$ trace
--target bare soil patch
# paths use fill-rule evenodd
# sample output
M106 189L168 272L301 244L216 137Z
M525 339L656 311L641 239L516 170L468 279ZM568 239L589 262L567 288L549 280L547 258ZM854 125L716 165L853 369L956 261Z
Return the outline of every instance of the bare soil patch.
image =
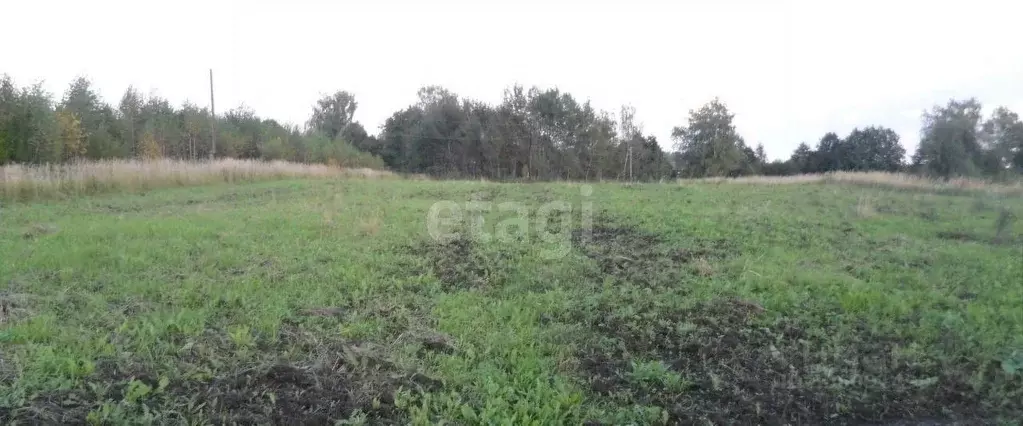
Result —
M428 267L440 281L445 291L467 290L486 287L489 283L493 271L484 254L479 251L472 240L467 238L459 238L446 242L426 241L417 246L406 247L407 251L429 262Z
M785 319L769 325L756 321L760 310L743 302L718 300L680 311L640 312L631 317L615 316L613 307L604 307L590 319L580 320L599 336L617 344L593 345L578 353L582 372L594 392L609 398L620 398L664 408L672 424L691 424L710 421L716 424L858 424L914 421L927 418L975 425L997 412L1023 413L1023 403L993 411L983 404L985 393L1011 391L1011 384L992 385L986 389L975 389L969 382L973 373L996 375L998 367L971 364L943 365L936 359L909 364L892 355L899 342L859 329L853 338L839 345L797 321ZM636 385L628 376L635 360L659 360L690 383L685 392L670 392Z
M668 415L668 424L981 424L1007 412L1023 416L1023 401L995 408L989 405L993 395L1020 394L1020 384L999 377L998 365L969 359L947 360L930 357L898 357L903 341L861 327L841 325L827 318L782 316L767 311L755 301L721 298L688 306L676 306L655 295L659 287L680 295L676 278L682 274L699 272L710 260L729 256L728 241L703 241L686 248L670 248L662 238L629 227L604 225L594 229L588 241L577 233L582 251L597 262L594 273L625 287L653 288L654 296L612 290L598 295L596 303L582 304L562 317L590 332L577 356L579 374L594 394L624 404L660 406ZM637 383L633 371L637 363L657 361L682 378L685 389L673 389L657 384ZM975 387L977 376L988 378L981 387Z
M352 341L315 350L318 356L296 362L272 362L228 371L206 380L194 379L169 381L164 389L152 392L126 408L140 412L178 413L178 420L203 419L211 423L251 425L284 424L332 425L357 413L364 413L371 424L403 424L406 420L395 406L395 392L403 388L414 393L441 389L443 383L421 373L404 371L385 358ZM127 401L133 380L155 390L160 388L160 376L141 363L120 359L107 359L97 364L96 372L90 382L107 384L105 392L96 396L96 388L78 388L35 395L26 406L0 417L4 421L23 422L33 424L84 424L89 413L100 408L100 401Z
M580 249L584 254L597 262L599 273L595 274L595 278L616 280L643 287L664 287L677 286L684 276L695 274L707 276L713 274L713 267L710 262L728 257L734 250L728 241L699 238L693 238L679 245L668 244L663 237L627 225L613 226L607 225L607 219L596 219L596 223L605 222L605 225L597 225L588 233L581 230L574 231L572 237L574 246Z

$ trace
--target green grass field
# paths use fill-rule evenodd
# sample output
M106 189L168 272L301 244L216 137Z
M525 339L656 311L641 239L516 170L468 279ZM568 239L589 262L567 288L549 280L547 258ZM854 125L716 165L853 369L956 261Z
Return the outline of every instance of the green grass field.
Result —
M951 195L835 184L528 184L354 179L284 181L157 190L142 194L103 195L0 206L0 419L3 423L188 424L431 424L832 424L1014 423L1023 417L1023 220L1023 199L978 193ZM446 200L464 210L469 202L494 206L481 223L465 214L460 222L444 212L431 220L431 206ZM461 234L433 239L430 229ZM550 210L560 202L572 211Z

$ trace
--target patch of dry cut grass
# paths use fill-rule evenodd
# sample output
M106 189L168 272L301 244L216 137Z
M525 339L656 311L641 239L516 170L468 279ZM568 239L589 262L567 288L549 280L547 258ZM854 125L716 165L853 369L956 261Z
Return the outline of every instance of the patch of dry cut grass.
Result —
M695 182L761 184L796 184L819 183L839 183L887 187L898 189L921 190L939 192L986 192L1007 195L1023 195L1023 180L1011 183L997 183L981 179L963 178L957 178L946 181L931 179L919 176L902 173L878 172L833 172L821 174L806 174L790 176L751 176L732 178L681 179L678 183Z
M231 159L201 162L167 159L149 161L133 160L109 160L63 164L26 165L16 164L0 166L0 199L25 200L55 198L71 195L105 192L146 190L155 188L198 185L223 182L227 183L290 178L336 178L340 177L381 178L396 176L391 172L364 168L348 169L319 164L305 164L280 161L266 161Z

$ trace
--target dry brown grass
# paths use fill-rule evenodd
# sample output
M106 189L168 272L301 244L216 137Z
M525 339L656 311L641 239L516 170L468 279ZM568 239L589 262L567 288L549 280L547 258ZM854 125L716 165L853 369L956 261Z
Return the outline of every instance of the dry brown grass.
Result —
M996 183L981 179L963 178L957 178L946 181L931 179L919 176L901 173L877 172L833 172L822 174L808 174L789 176L752 176L732 178L681 179L678 183L697 182L757 184L779 184L838 183L885 187L899 189L920 190L938 192L986 192L1007 195L1023 195L1023 181L1008 183Z
M293 178L383 178L397 176L390 172L371 169L346 169L317 164L305 164L276 161L269 162L252 160L224 159L211 162L199 162L165 159L148 161L130 160L110 160L64 164L28 165L13 164L0 167L0 199L26 200L115 191L134 191L165 187L188 186L224 182L228 183Z

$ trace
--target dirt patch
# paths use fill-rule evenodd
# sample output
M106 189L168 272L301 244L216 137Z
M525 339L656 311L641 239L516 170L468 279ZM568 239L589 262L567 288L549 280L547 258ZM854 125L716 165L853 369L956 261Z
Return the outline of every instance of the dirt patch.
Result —
M1004 232L992 237L987 237L976 233L961 231L940 231L935 235L940 239L964 242L969 242L996 245L1010 245L1022 243L1023 239L1013 237Z
M122 417L139 418L146 413L161 413L167 422L202 419L206 422L220 424L292 424L333 425L358 413L365 414L370 424L406 424L403 413L395 407L395 394L400 388L415 393L440 390L443 383L419 372L404 371L366 345L347 343L319 348L314 357L298 362L278 361L233 370L204 379L186 376L168 380L139 363L123 359L105 359L97 363L96 374L88 381L101 387L86 387L47 393L35 397L24 406L0 415L0 420L36 424L83 424L90 412L101 411L104 402L118 406ZM142 397L132 395L132 388L149 388Z
M446 334L430 330L424 330L411 334L415 339L422 346L417 354L421 355L426 352L433 352L445 354L452 354L456 352L456 347L454 343L454 339L450 336Z
M20 293L0 293L0 327L19 320L27 318L32 314L31 304L32 296Z
M492 272L484 255L475 247L475 243L469 238L459 238L446 242L427 241L417 246L406 247L406 251L430 262L427 266L440 281L445 291L462 290L485 287L488 285Z
M715 275L713 264L734 252L728 241L705 239L669 244L666 239L628 226L616 225L605 218L588 236L579 230L573 235L576 247L596 262L593 273L603 281L616 284L586 297L570 311L555 316L586 330L577 357L577 373L593 393L618 405L638 404L663 408L670 424L909 424L936 418L945 423L979 424L995 415L1023 415L1023 387L999 375L998 366L978 359L927 356L899 357L900 340L859 326L841 325L829 318L806 317L786 318L766 311L757 301L723 298L694 305L684 305L686 277ZM990 377L982 387L974 387L976 377Z
M977 235L972 233L960 231L942 231L937 233L937 237L942 239L973 242L978 241L982 241L984 240Z
M892 355L900 342L861 329L839 345L827 338L835 331L814 331L794 320L761 321L764 309L752 302L737 300L719 300L677 310L658 308L655 303L623 314L618 307L622 302L609 299L575 319L596 334L604 344L588 346L578 354L580 370L593 392L607 398L661 407L668 415L670 424L821 424L853 424L899 422L908 419L934 418L973 424L989 415L1010 412L1023 415L1023 404L996 408L987 406L986 394L1021 393L1018 386L1003 380L979 391L969 383L974 374L984 374L995 367L974 364L965 359L953 367L932 359L910 364ZM657 360L686 381L684 391L669 391L662 388L638 385L631 373L637 360Z
M731 248L726 240L714 240L694 238L682 243L668 244L661 236L643 231L635 227L624 225L597 225L589 232L575 230L572 235L573 244L587 256L597 262L599 273L605 279L624 282L643 287L660 287L677 285L683 276L692 275L708 276L713 274L712 260L718 260L729 256ZM606 219L595 219L596 223L611 223Z
M400 415L394 408L394 393L399 387L413 385L410 375L396 374L393 364L377 361L368 363L359 359L338 355L318 360L311 364L298 366L283 364L272 365L214 381L204 388L196 389L204 393L202 400L207 401L206 418L220 423L273 424L330 424L348 417L358 409L371 416L375 423L396 423Z
M419 273L431 273L438 278L444 291L484 290L492 288L498 288L505 283L515 267L516 258L530 247L524 245L510 244L492 247L488 251L467 232L462 232L462 237L444 242L425 240L415 245L406 246L399 250L411 256L398 263L394 272L398 274Z

